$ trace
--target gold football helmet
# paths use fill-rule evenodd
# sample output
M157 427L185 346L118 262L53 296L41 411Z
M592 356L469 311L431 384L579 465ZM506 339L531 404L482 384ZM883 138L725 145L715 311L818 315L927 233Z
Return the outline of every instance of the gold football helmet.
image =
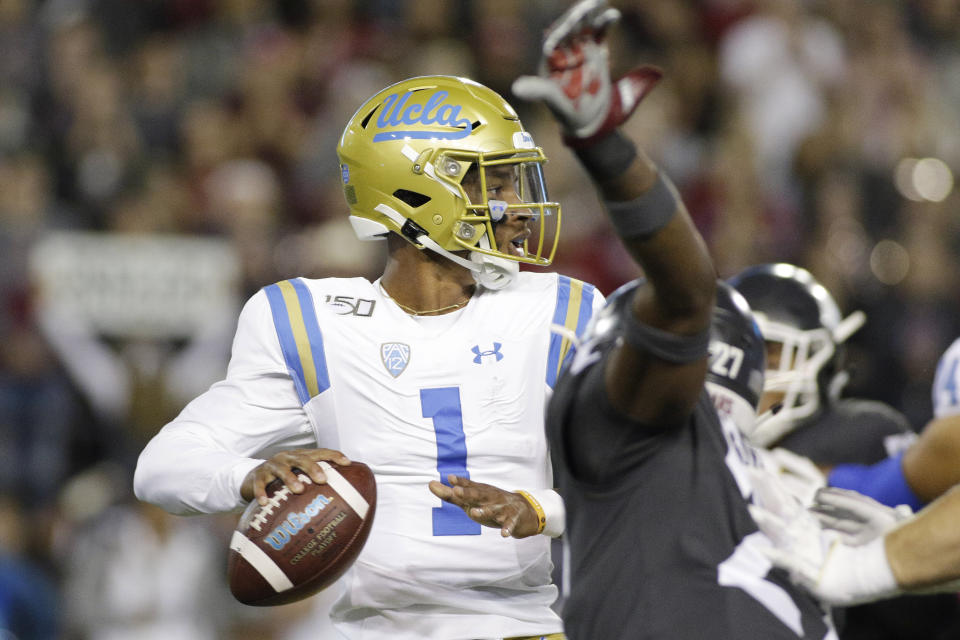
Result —
M385 88L359 108L345 128L337 149L341 170L342 183L354 229L360 239L379 239L394 231L421 249L428 248L470 269L480 283L491 288L503 287L518 269L520 262L544 266L551 264L559 238L560 204L548 200L542 167L547 158L524 129L514 109L498 93L469 79L446 76L415 77ZM494 227L506 215L524 216L531 232L514 237L505 248L497 245ZM455 252L469 251L469 258Z

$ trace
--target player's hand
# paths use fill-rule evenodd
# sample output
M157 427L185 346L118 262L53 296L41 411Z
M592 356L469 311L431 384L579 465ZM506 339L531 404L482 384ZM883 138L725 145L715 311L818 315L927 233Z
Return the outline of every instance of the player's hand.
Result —
M492 485L475 482L466 478L451 475L447 478L452 487L437 481L430 481L429 490L440 499L462 508L471 519L484 526L500 529L503 537L522 538L538 534L539 520L535 511L528 501L522 495L500 489Z
M306 473L313 483L324 484L327 478L317 463L321 461L329 461L345 466L350 464L350 460L340 451L330 449L320 448L318 449L295 449L278 453L249 472L245 478L241 488L241 496L248 501L256 498L261 505L267 504L266 486L275 479L279 478L293 493L302 493L304 486L294 469Z
M771 544L761 549L773 564L787 571L792 581L805 589L827 605L848 606L891 596L899 592L886 557L883 537L877 537L862 546L854 546L846 542L843 534L836 530L825 528L816 514L805 508L793 494L784 488L778 476L768 474L761 479L754 478L754 503L749 505L750 514Z
M761 550L773 564L787 571L792 581L805 589L825 604L835 606L851 606L894 596L901 592L894 577L886 556L884 538L878 537L860 546L848 545L837 531L809 526L796 520L785 520L762 507L750 505L750 512L760 528L774 544Z
M515 95L529 101L543 100L564 126L566 144L583 145L610 132L629 118L639 103L660 79L663 73L655 67L645 66L634 69L614 83L611 78L606 37L608 28L620 18L620 11L608 6L606 0L582 0L570 8L551 25L544 38L538 76L521 76L514 81L512 90Z
M912 509L906 504L891 508L855 491L836 488L822 488L816 494L811 511L819 520L824 528L837 531L845 543L854 546L859 546L883 535L898 524L914 515Z

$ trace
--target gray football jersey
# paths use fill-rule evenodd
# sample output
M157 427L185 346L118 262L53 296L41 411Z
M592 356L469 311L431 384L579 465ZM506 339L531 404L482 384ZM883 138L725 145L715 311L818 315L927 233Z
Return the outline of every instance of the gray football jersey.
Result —
M836 639L829 618L813 598L792 585L785 574L772 566L758 548L764 541L746 507L751 492L738 468L756 463L753 451L729 424L723 425L704 391L692 415L679 426L640 425L621 415L608 401L603 384L603 365L611 347L584 344L588 364L578 371L576 365L562 375L549 405L547 429L558 488L566 501L569 590L563 609L565 632L571 640L621 639L721 640Z

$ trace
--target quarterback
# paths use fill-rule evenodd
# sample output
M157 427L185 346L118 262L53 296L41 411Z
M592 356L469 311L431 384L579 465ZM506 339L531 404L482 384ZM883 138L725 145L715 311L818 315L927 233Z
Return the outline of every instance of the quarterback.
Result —
M386 239L389 257L383 276L372 283L362 278L293 279L268 285L250 299L241 313L226 378L197 398L157 434L140 455L135 478L136 495L178 514L236 511L251 499L263 499L266 484L279 477L296 493L303 489L291 469L306 469L315 482L325 481L317 461L362 461L373 469L378 485L377 513L368 542L343 583L343 595L331 611L338 630L349 638L501 638L560 634L562 623L550 607L558 593L551 583L550 539L541 532L560 534L563 502L554 494L543 425L546 398L570 352L571 337L581 334L604 297L590 285L555 273L519 272L519 263L548 266L555 247L561 207L547 199L542 169L545 158L508 103L492 90L461 77L418 77L389 86L363 104L346 126L338 147L343 188L354 229L362 239ZM470 518L459 506L441 500L429 490L431 481L450 489L450 476L475 480L486 487L485 501L499 504L497 514L481 522L501 526L505 535ZM555 324L566 328L569 338L551 331Z

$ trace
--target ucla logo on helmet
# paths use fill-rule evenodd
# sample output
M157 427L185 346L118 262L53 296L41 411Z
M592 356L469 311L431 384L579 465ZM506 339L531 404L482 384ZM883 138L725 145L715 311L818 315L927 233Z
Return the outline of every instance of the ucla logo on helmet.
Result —
M341 164L341 174L343 184L348 184L350 178L348 165L344 164Z
M441 89L431 93L424 104L416 103L408 104L410 97L414 92L410 91L401 95L395 93L386 98L375 125L381 131L373 136L373 142L395 140L404 138L423 139L437 138L442 139L462 139L472 132L472 124L469 118L460 118L462 105L448 103L449 92ZM438 127L453 127L454 131L439 128L426 130L404 128L414 126L427 127L434 124Z

